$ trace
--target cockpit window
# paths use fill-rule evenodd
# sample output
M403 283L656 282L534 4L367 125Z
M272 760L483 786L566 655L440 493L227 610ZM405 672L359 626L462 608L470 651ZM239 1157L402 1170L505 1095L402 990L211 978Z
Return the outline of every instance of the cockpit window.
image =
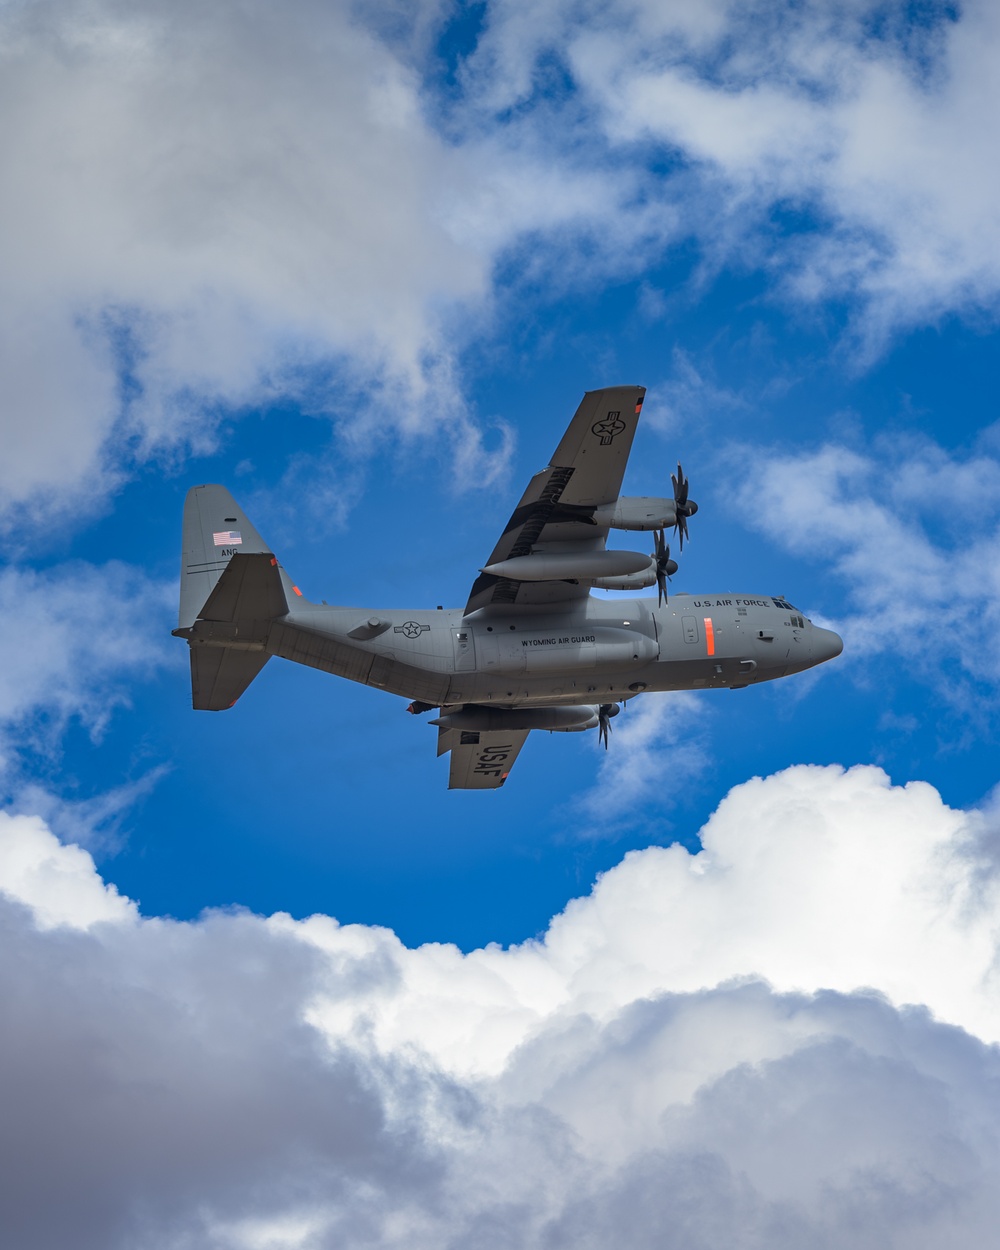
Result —
M782 597L772 597L772 600L775 606L781 609L792 612L797 612L797 609Z

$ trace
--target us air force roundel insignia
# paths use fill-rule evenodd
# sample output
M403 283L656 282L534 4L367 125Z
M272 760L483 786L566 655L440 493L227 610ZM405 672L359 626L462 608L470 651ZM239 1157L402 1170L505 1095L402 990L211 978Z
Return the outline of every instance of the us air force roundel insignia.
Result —
M402 625L394 627L394 633L402 633L406 638L411 639L419 638L422 632L429 630L431 626L413 621L407 621Z
M610 445L614 438L626 429L626 423L620 419L620 411L610 411L605 419L597 422L592 426L592 433L600 438L600 442L602 446Z

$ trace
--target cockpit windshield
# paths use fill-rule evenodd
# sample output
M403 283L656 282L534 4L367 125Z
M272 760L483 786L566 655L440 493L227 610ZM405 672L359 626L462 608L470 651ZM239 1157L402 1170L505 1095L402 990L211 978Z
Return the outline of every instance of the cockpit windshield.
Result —
M791 604L783 597L772 597L772 600L775 606L781 609L797 613L798 609Z

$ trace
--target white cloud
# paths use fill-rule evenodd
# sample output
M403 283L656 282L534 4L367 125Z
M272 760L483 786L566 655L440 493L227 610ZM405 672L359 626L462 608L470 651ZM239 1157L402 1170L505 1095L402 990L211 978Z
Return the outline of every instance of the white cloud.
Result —
M567 0L529 12L518 0L494 0L487 32L469 66L469 80L488 108L538 116L556 142L593 160L611 156L629 169L674 156L682 165L673 175L644 185L643 219L652 201L701 241L713 262L764 265L785 276L789 294L809 300L855 295L866 305L864 329L871 350L892 330L932 320L949 310L996 309L1000 280L1000 173L993 157L998 85L993 71L1000 39L997 8L985 1L918 17L913 10L873 4L773 6L719 2L703 5L618 3L595 8ZM559 112L546 104L544 84L553 62L565 65L582 97L580 110ZM789 209L813 217L811 228L776 237L768 224L772 213Z
M611 735L607 752L600 749L598 774L594 787L580 798L577 805L584 817L593 822L592 833L617 832L623 820L632 817L655 801L659 807L669 802L671 793L702 771L708 763L705 728L709 714L702 699L690 691L670 694L646 694L623 707L621 713L610 723Z
M651 394L644 407L643 417L647 425L660 431L673 434L687 426L700 423L706 416L746 408L746 402L737 394L710 381L699 372L689 354L676 345L672 352L670 375L650 388Z
M218 407L238 408L280 394L315 393L317 366L342 369L334 390L319 399L347 417L363 403L379 410L363 422L370 437L380 427L446 428L463 446L476 436L451 384L439 313L456 301L480 300L487 286L489 257L455 238L446 221L468 178L454 150L435 135L423 118L418 77L383 43L351 19L351 5L301 1L278 10L265 6L38 2L2 11L1 152L6 173L0 193L4 406L14 430L0 475L0 499L28 499L45 486L93 490L113 430L141 455L164 445L211 442ZM121 368L138 390L125 406L117 394Z
M10 661L0 671L0 766L10 767L17 750L30 744L47 750L70 719L77 718L97 738L115 707L129 702L124 682L147 675L169 662L165 627L175 600L176 586L154 582L137 569L116 561L99 567L80 562L40 572L11 566L0 571L0 627Z
M0 890L30 907L38 928L44 930L64 926L85 930L101 922L134 922L138 914L134 903L121 897L113 885L105 885L98 875L90 854L74 845L63 846L49 830L39 816L11 816L0 811Z
M2 821L1 892L27 906L0 905L6 955L0 971L8 1012L0 1038L0 1070L13 1075L0 1131L8 1151L6 1239L21 1246L233 1248L484 1245L681 1247L941 1247L990 1243L997 1222L999 1051L977 1039L1000 1038L996 1002L998 866L986 857L994 815L950 811L927 784L894 789L879 770L800 767L735 788L701 833L706 851L694 857L678 847L633 853L553 922L543 942L470 952L434 945L408 951L385 929L214 912L191 924L144 918L101 883L84 851L59 847L37 818Z
M54 486L68 496L99 492L130 459L181 445L210 446L218 413L294 394L337 415L350 445L364 449L379 432L447 431L463 481L496 471L507 450L489 454L462 399L454 352L488 319L497 257L552 287L582 280L578 243L586 238L586 281L634 272L685 231L702 235L711 250L741 249L776 202L817 206L832 224L760 261L791 269L799 296L861 290L885 326L996 298L996 197L987 145L994 25L988 8L972 6L924 41L937 72L920 78L895 41L863 39L864 6L839 22L821 7L761 22L723 4L705 6L696 20L683 6L632 7L597 17L572 5L491 5L487 32L465 69L459 103L443 113L429 78L431 34L446 15L440 5L424 6L415 19L386 4L369 13L367 30L350 7L301 1L278 11L222 7L37 3L4 11L4 190L0 194L4 407L10 427L0 495L9 506ZM586 115L532 90L539 66L555 48L565 49ZM692 164L684 178L650 179L644 144L676 146Z
M507 952L489 948L463 957L451 947L429 947L409 954L381 930L333 928L325 918L305 922L318 943L338 951L346 939L355 950L398 960L406 988L372 1000L364 993L356 1009L338 997L330 1027L337 1033L362 1024L387 1049L417 1043L454 1072L497 1072L542 1023L585 1013L605 1021L629 1003L666 990L691 993L735 978L761 976L782 991L873 987L897 1003L920 1003L990 1041L1000 1040L995 980L997 881L980 879L978 857L981 817L948 810L934 789L922 782L894 789L880 769L801 766L736 787L701 832L704 851L695 857L679 845L629 854L616 869L602 877L590 899L576 900L552 923L543 944L529 943Z
M993 698L1000 679L1000 658L992 642L1000 627L1000 461L982 452L966 456L950 453L930 442L895 438L864 452L830 444L815 451L789 453L755 451L755 481L736 495L740 515L782 547L802 557L827 561L847 588L851 609L833 623L845 639L845 660L894 653L956 701L971 706Z
M3 407L8 425L0 504L95 496L136 458L213 442L219 413L292 396L334 416L355 451L384 436L446 433L462 480L483 480L507 453L486 451L456 370L457 351L488 326L498 286L555 291L635 274L685 233L701 238L710 262L769 266L797 300L855 292L867 303L870 338L954 308L994 307L1000 282L996 163L992 158L997 17L987 3L923 27L878 9L886 34L874 37L871 5L750 10L729 4L584 6L493 1L480 45L461 71L457 96L439 94L434 36L450 13L443 4L356 6L301 0L277 10L254 6L36 0L2 10L0 250ZM813 213L816 227L775 241L765 224L777 205ZM559 62L570 68L574 90L544 77ZM684 166L666 177L651 171L673 152Z

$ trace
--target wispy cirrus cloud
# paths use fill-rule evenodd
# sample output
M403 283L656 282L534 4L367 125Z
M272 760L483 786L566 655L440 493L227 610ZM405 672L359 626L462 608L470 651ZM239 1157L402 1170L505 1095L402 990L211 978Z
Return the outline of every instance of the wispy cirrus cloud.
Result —
M782 548L810 561L824 560L848 594L849 610L837 614L835 627L844 634L846 661L892 654L902 657L910 668L946 696L972 707L996 699L1000 666L992 641L1000 627L1000 462L985 449L965 454L949 452L931 441L896 437L859 450L831 443L814 450L758 454L755 481L733 497L741 516Z
M988 2L915 11L903 5L739 5L723 0L703 5L621 3L597 9L569 0L529 13L519 4L498 0L488 10L488 27L466 69L469 94L489 114L530 130L535 121L572 157L618 162L627 171L649 171L631 207L637 235L658 211L674 230L698 239L708 264L763 267L795 303L847 298L860 303L856 325L871 353L896 330L931 321L949 311L996 311L1000 282L997 166L991 158L997 85L991 68L1000 39L996 10ZM572 93L556 88L561 71ZM613 237L629 233L620 223Z
M463 347L486 336L514 291L519 302L639 275L680 240L696 240L705 266L759 267L793 304L848 299L871 351L897 328L932 321L946 311L994 313L999 286L996 163L992 158L997 18L985 2L914 16L889 5L705 6L545 4L536 11L494 0L454 82L443 90L435 41L455 14L446 5L358 7L299 0L277 12L233 6L36 2L3 12L2 156L8 173L0 199L1 400L10 428L0 479L0 504L17 508L50 488L79 509L145 457L211 448L221 415L288 399L329 415L358 454L388 438L445 435L462 481L483 481L508 452L484 439L458 364Z
M81 723L94 738L100 737L114 709L129 702L129 685L170 663L163 626L170 620L176 596L174 585L157 582L135 568L114 561L100 567L80 562L40 571L12 565L0 570L0 627L8 660L0 675L0 770L16 770L18 756L28 749L51 751L70 721Z
M588 837L618 836L624 823L642 823L650 809L660 811L673 795L710 765L707 725L710 715L701 696L687 691L668 694L646 694L623 706L622 712L610 722L611 736L607 752L597 746L599 765L594 785L574 802L574 809L583 819Z

